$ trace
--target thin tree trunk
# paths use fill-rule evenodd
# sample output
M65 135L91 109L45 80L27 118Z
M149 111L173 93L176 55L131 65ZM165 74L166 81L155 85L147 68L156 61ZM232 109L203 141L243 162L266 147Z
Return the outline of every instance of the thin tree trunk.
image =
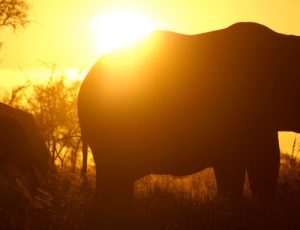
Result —
M83 156L82 163L82 174L83 176L86 175L87 171L87 157L88 149L88 145L86 141L82 139L82 152Z

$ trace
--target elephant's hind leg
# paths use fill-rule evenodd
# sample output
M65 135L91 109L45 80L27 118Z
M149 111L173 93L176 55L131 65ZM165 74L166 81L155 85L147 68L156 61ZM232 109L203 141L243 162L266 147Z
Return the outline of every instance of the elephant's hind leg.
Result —
M279 148L278 137L277 133L270 133L270 135L267 135L261 138L261 143L257 148L257 152L253 153L249 161L247 168L248 175L252 196L255 200L260 201L268 200L272 199L275 195L279 172L280 162L280 155Z

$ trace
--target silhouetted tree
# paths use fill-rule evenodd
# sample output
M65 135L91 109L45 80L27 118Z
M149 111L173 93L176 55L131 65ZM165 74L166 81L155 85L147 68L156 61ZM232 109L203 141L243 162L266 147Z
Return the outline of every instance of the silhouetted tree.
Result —
M47 144L50 150L51 154L53 160L59 159L63 167L65 159L71 153L70 159L75 168L76 160L80 142L80 132L77 119L77 93L79 86L79 82L74 82L67 84L65 78L61 77L55 80L52 76L46 84L35 85L32 96L28 98L28 103L29 109L34 115L40 125L41 129L45 136Z
M29 6L27 2L24 0L0 0L0 28L7 27L12 27L14 30L21 26L22 27L23 27L29 22L28 17Z
M20 27L25 27L26 24L29 23L28 14L28 12L30 8L28 4L25 0L0 0L0 29L2 29L6 27L10 27L14 29L15 30ZM3 45L1 41L0 43L0 50L2 46Z
M23 92L30 86L27 84L25 84L23 85L12 88L11 92L6 94L3 99L3 101L7 104L12 106L18 108L21 106L21 102L24 96Z

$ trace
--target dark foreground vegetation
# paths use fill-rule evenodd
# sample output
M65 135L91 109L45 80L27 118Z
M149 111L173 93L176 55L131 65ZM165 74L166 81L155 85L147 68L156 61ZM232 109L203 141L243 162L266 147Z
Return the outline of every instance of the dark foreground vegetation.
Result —
M262 207L252 202L248 182L244 185L245 193L242 210L232 211L229 204L225 200L219 199L216 195L216 186L212 170L209 169L197 174L184 178L160 177L154 177L144 178L139 185L140 189L144 182L144 186L143 192L139 194L143 199L139 199L138 206L146 214L159 221L158 226L164 226L164 229L299 229L300 225L298 218L300 211L300 164L296 162L288 156L284 155L281 167L277 194L275 200Z
M70 83L63 78L51 78L47 84L39 85L28 84L14 89L3 98L3 102L27 111L34 115L44 137L46 144L50 151L52 168L45 177L37 171L27 173L12 164L1 166L0 171L0 229L87 229L86 221L92 201L95 184L95 169L90 155L88 171L83 177L81 169L81 142L76 109L76 96L80 82ZM136 200L136 207L140 214L140 220L150 229L237 229L300 229L299 217L300 213L300 163L289 156L283 154L282 158L278 191L275 200L262 207L252 202L249 190L249 185L245 183L245 195L241 209L233 212L226 201L217 197L215 180L211 169L186 177L178 177L150 175L137 181L135 185Z
M136 205L141 215L142 220L154 229L300 229L299 219L300 209L300 164L289 160L282 163L277 195L275 200L263 208L259 208L251 201L247 186L245 185L246 192L242 209L237 212L230 211L226 202L216 197L216 187L211 169L188 177L180 178L168 176L159 176L151 175L140 180L135 184L136 198ZM46 180L41 181L40 186L31 190L29 176L19 172L17 168L11 168L1 169L0 184L0 221L1 229L86 229L84 218L92 199L92 194L94 190L94 169L86 177L82 177L79 171L74 172L68 169L54 171L49 174Z

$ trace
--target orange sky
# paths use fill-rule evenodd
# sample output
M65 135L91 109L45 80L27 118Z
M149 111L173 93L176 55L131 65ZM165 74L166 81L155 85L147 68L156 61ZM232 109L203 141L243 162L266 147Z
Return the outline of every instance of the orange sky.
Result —
M0 41L4 43L0 53L0 92L12 85L24 82L27 76L31 79L41 79L50 74L49 67L45 67L45 63L57 63L57 69L63 72L68 68L86 70L100 55L95 47L95 41L90 25L92 20L100 14L110 11L126 9L135 9L144 13L161 29L166 29L189 34L199 33L226 27L238 21L255 21L266 25L279 32L300 35L300 0L253 0L249 1L235 0L160 0L68 0L26 0L32 7L30 14L32 22L24 30L20 30L15 33L7 29L0 31Z
M61 68L72 67L85 68L95 61L98 55L94 48L95 42L91 37L93 36L90 26L91 20L102 13L116 9L128 9L132 8L140 10L153 20L159 27L183 33L199 33L220 28L226 27L233 23L240 21L254 21L262 23L280 32L295 34L300 34L300 27L298 22L300 21L300 1L292 0L279 0L275 1L267 0L255 0L249 1L231 0L187 0L183 1L175 0L101 0L91 0L87 1L79 0L53 0L49 1L43 0L28 0L32 7L30 15L32 22L25 30L20 30L15 34L10 30L1 32L0 37L4 45L1 51L1 69L6 68L16 68L20 66L23 68L37 68L41 63L40 61L57 63Z

